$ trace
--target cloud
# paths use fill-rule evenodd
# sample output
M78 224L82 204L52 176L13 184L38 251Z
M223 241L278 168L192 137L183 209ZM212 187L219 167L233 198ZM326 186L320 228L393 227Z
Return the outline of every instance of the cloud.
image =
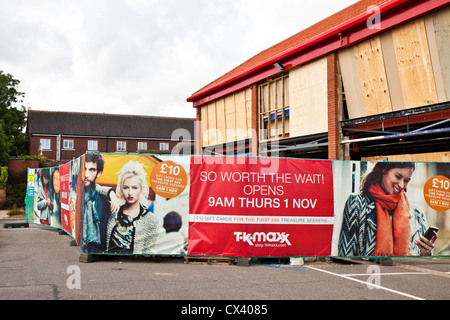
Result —
M257 0L75 0L0 0L0 53L0 69L21 81L20 91L25 92L25 103L34 109L196 117L193 108L186 100L191 94L260 51L288 37L356 1L346 0L333 1Z

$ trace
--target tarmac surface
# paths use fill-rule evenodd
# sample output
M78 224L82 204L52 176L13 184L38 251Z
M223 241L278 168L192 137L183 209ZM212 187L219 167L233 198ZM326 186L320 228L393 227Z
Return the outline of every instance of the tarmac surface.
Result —
M12 222L0 217L0 301L19 300L108 300L112 301L143 300L156 302L157 306L167 306L165 301L178 301L168 310L178 315L184 312L200 312L194 306L217 306L215 317L219 315L219 307L223 315L230 301L254 305L262 304L273 311L277 308L276 301L286 301L287 305L282 305L283 310L298 306L296 301L366 301L387 301L448 300L450 296L450 258L394 258L392 267L366 260L315 259L302 265L289 265L289 261L285 264L272 260L253 260L246 266L223 264L209 264L187 263L183 257L164 257L156 258L103 256L95 262L80 262L81 252L77 246L71 246L71 237L57 230L31 224L27 227L5 228L5 223Z

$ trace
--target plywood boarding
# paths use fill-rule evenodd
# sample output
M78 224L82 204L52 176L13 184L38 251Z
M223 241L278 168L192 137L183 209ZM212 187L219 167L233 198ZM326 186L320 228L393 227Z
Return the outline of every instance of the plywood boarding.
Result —
M425 24L423 19L417 19L405 25L395 29L392 32L393 41L402 89L403 96L405 104L405 108L411 108L437 103L438 99L429 50L427 37L425 29Z
M434 14L434 26L436 45L438 53L439 59L442 75L444 88L446 96L446 101L450 100L450 7L449 7Z
M237 141L244 140L250 138L252 133L251 128L252 94L251 89L246 89L233 94L201 107L203 147L222 144Z
M349 118L352 119L366 116L365 114L364 106L357 66L355 57L354 46L346 49L341 50L338 54L339 62L340 69L344 87L345 96Z
M246 96L246 94L245 90L244 90L235 94L235 101L236 123L236 140L238 141L246 139L248 135L247 132L248 125L247 122Z
M202 143L203 147L209 145L208 125L208 105L206 105L201 107L201 125L202 139Z
M237 141L236 140L236 116L235 99L235 95L233 94L226 97L225 98L225 105L226 127L226 137L225 142Z
M216 104L215 102L208 104L208 132L209 142L208 140L209 145L214 145L219 144L221 139L218 136L217 128L216 109Z
M225 143L226 141L226 126L227 128L225 109L225 103L224 99L220 99L216 101L216 117L217 121L216 124L218 137L219 137L218 141L222 141L217 144Z
M385 159L388 161L407 161L423 162L421 161L430 162L450 162L450 152L438 152L436 153L410 154L395 155L385 156L378 156L362 158L363 161L377 161Z
M328 122L327 117L328 113L327 98L327 59L323 58L290 71L289 76L289 90L290 112L290 136L293 137L326 132L328 131Z
M252 89L250 88L246 90L245 91L245 96L246 102L245 109L246 107L247 127L247 139L253 138L252 137L252 114L253 116L252 109ZM255 130L258 128L254 128Z
M289 78L286 78L284 82L284 86L283 90L285 94L284 100L285 106L290 108L289 91L289 82L290 82ZM285 136L290 136L290 117L284 117L284 130L280 132L284 132Z
M435 82L438 101L441 102L447 101L446 96L443 79L438 51L434 26L434 15L427 15L424 19L429 48L430 55L433 71Z
M392 107L385 68L380 38L378 36L367 40L359 44L354 47L356 62L359 76L365 112L365 116L374 115L393 111Z

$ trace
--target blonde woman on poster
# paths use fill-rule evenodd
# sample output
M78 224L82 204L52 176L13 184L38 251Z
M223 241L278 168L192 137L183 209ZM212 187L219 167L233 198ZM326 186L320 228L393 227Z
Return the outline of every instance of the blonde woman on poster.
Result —
M406 194L406 188L412 178L415 167L415 163L391 162L378 162L370 173L363 180L360 193L350 195L345 205L343 221L339 244L339 256L421 256L430 255L437 237L437 233L430 241L423 236L427 229L425 214L411 204Z
M118 184L116 190L116 194L119 200L123 202L117 214L111 215L108 221L106 239L107 252L111 253L128 254L152 254L156 244L158 223L156 218L153 213L153 206L149 206L150 202L148 199L149 189L147 182L145 170L140 162L131 161L122 167L120 172Z

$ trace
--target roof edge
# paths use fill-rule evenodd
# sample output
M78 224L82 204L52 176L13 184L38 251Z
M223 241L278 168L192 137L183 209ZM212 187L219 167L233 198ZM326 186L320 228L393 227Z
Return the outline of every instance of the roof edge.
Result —
M181 120L196 120L196 118L192 117L193 118L183 117L171 117L161 116L139 115L122 114L100 113L85 112L67 111L59 111L43 110L29 109L28 108L27 113L42 113L55 114L59 113L79 115L105 116L126 117L136 117L152 119L163 119L170 120L168 119Z

